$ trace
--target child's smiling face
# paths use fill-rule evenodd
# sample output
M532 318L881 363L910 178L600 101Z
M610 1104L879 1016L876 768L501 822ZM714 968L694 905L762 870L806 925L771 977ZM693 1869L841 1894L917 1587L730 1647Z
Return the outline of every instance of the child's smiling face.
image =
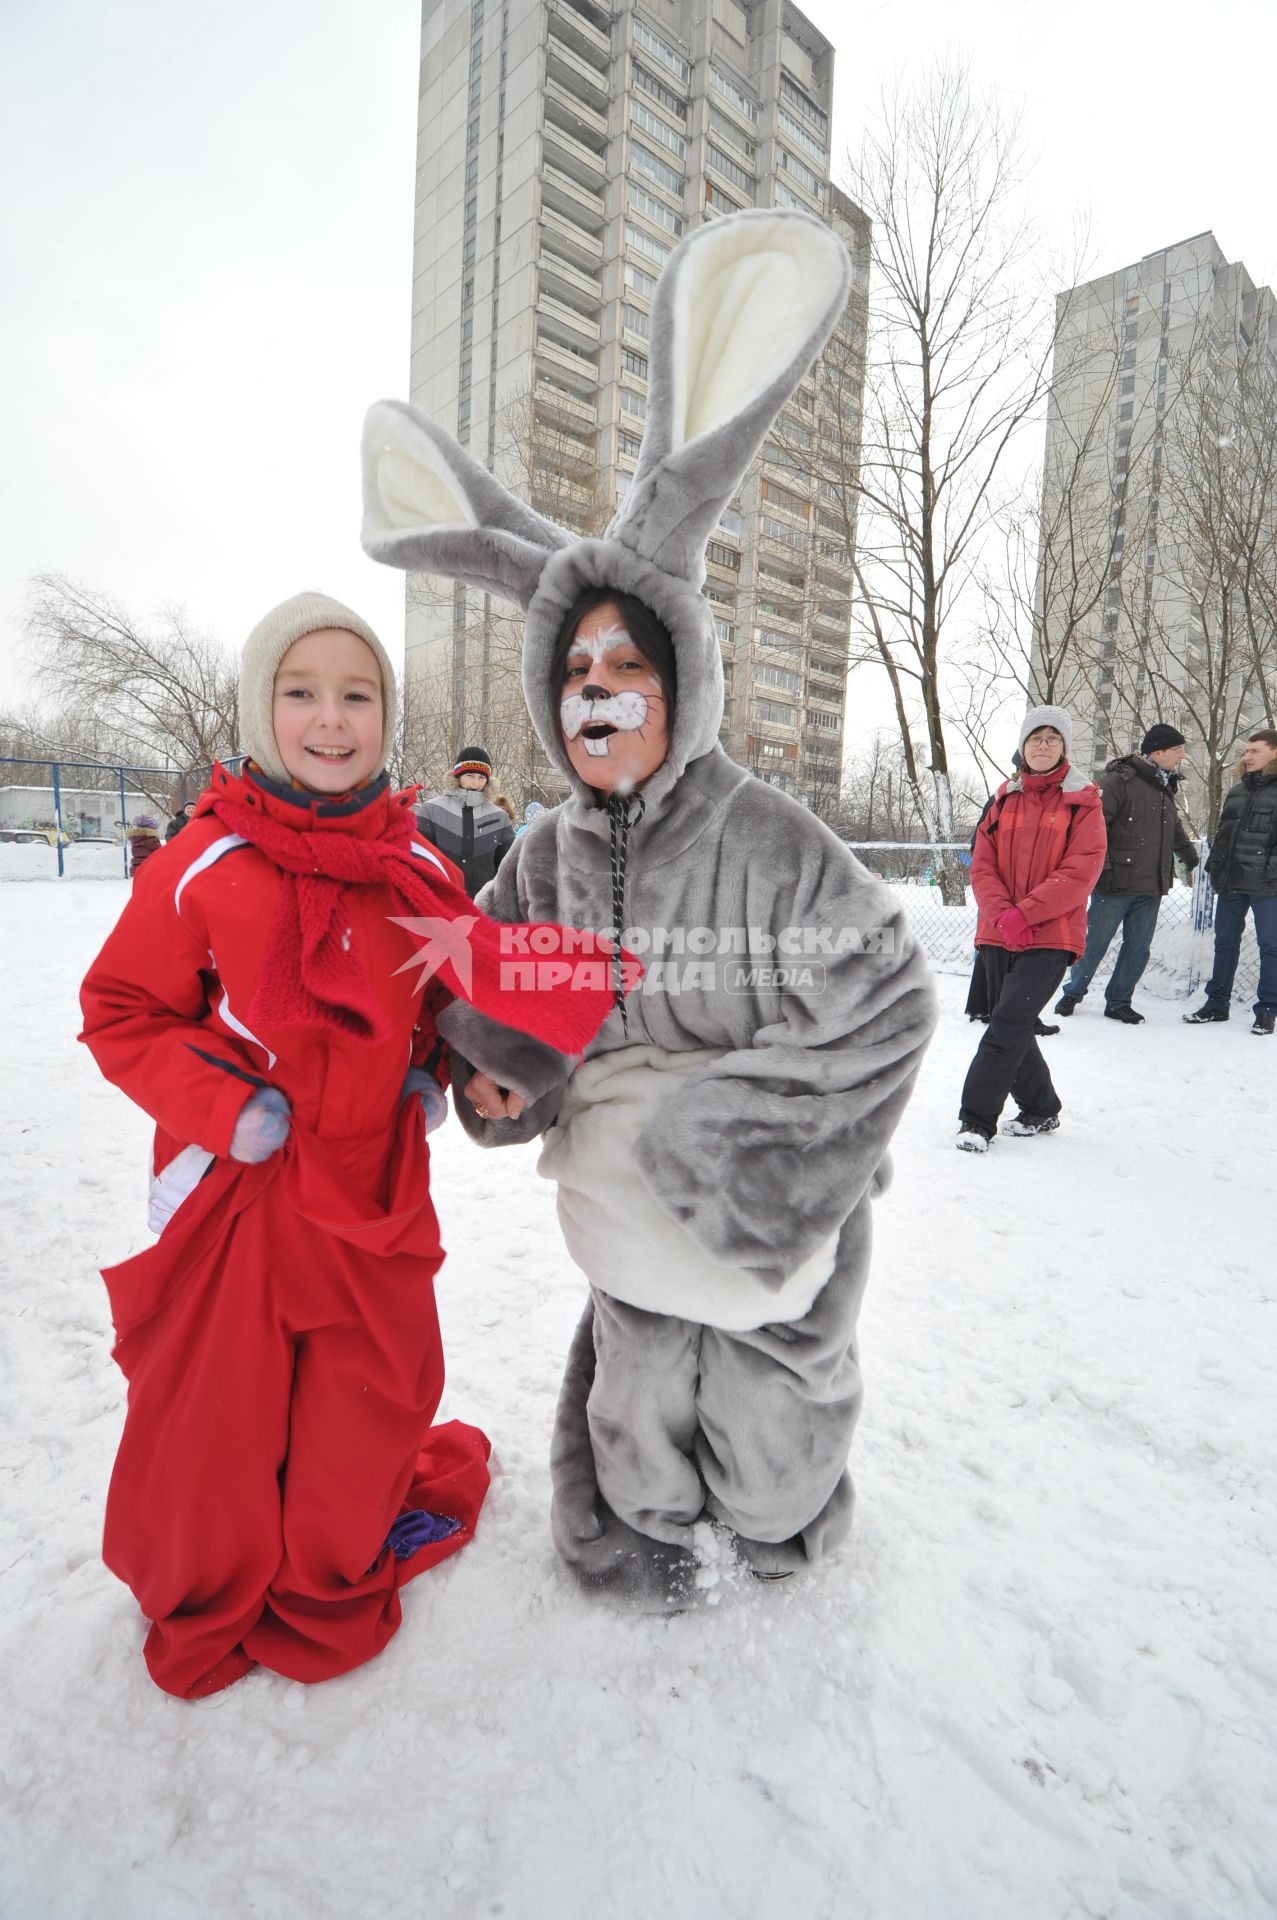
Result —
M272 723L280 758L289 774L307 788L321 794L345 793L365 780L377 769L382 753L384 706L380 667L371 649L356 635L343 629L325 628L302 636L290 646L279 665L274 682Z

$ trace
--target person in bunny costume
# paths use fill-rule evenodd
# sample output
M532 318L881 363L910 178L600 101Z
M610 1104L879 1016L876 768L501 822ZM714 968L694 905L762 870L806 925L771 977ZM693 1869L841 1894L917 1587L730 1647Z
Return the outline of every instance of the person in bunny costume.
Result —
M887 1151L935 1021L929 973L891 894L800 804L736 766L718 746L724 675L704 583L706 541L778 412L818 353L847 299L850 268L841 242L814 216L759 210L705 224L674 250L654 295L647 429L631 492L602 540L577 538L529 510L416 409L386 400L369 410L364 439L364 548L383 563L442 574L503 595L526 609L523 690L545 749L572 792L520 836L480 903L499 922L541 917L624 935L647 968L640 989L616 1008L578 1061L456 1005L444 1014L463 1124L485 1146L545 1136L540 1170L557 1182L561 1226L590 1292L568 1359L552 1443L552 1531L560 1556L582 1587L620 1604L661 1612L694 1600L699 1566L724 1543L758 1576L778 1578L813 1564L845 1537L851 1522L850 1442L862 1395L854 1328L870 1262L870 1201L888 1182ZM796 948L819 963L779 965Z

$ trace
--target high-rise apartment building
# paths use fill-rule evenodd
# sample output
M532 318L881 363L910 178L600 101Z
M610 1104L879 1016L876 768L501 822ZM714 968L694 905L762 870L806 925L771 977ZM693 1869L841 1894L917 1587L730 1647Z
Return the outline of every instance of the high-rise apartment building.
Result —
M1048 419L1030 694L1062 700L1074 712L1076 764L1098 770L1111 755L1132 751L1148 725L1160 720L1178 725L1189 740L1188 810L1200 828L1207 825L1240 736L1268 718L1277 683L1275 550L1277 539L1277 310L1271 289L1255 286L1242 264L1228 262L1212 233L1203 233L1061 295Z
M838 793L852 576L843 519L822 508L819 469L822 382L839 381L839 419L859 421L868 274L867 221L829 182L833 48L787 0L424 0L418 158L411 398L550 519L601 534L632 481L644 423L652 294L662 265L682 235L701 220L751 206L798 207L828 218L849 244L855 269L854 296L829 352L799 390L709 544L706 592L715 606L728 690L722 742L739 761L816 805ZM410 580L407 643L408 689L431 687L432 760L467 737L499 732L507 716L518 632L502 605L466 588Z

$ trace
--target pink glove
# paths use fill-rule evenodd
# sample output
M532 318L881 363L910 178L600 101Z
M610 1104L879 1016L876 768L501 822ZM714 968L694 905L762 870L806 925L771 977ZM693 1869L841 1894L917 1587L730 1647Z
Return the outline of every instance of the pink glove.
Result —
M1032 946L1033 942L1032 928L1019 908L1012 906L996 918L994 925L1010 949L1023 949Z

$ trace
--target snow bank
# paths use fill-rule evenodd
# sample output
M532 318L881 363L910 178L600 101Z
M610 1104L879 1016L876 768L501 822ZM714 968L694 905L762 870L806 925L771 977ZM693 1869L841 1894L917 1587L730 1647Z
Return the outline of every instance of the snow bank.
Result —
M436 1138L436 1190L450 1256L439 1289L450 1376L443 1414L479 1419L494 1437L499 1470L476 1543L407 1591L403 1631L372 1667L310 1691L260 1672L201 1706L182 1706L152 1689L141 1662L142 1622L97 1558L103 1497L124 1405L97 1268L141 1245L147 1126L73 1044L77 981L124 899L124 886L53 882L4 890L0 934L10 1024L0 1315L4 1713L0 1718L0 1910L8 1920L347 1920L351 1914L448 1920L772 1920L1258 1920L1277 1911L1272 1832L1277 1625L1273 1584L1271 1046L1232 1026L1191 1030L1156 1003L1144 1028L1113 1027L1087 1005L1049 1046L1067 1111L1059 1135L999 1142L983 1161L952 1151L957 1089L977 1032L961 1019L962 982L942 980L946 1016L898 1142L896 1186L877 1208L877 1258L862 1331L869 1396L855 1455L860 1497L854 1541L813 1580L765 1587L710 1567L703 1609L665 1622L617 1617L580 1599L557 1572L547 1535L547 1446L559 1368L582 1299L530 1149L483 1156L450 1127Z

